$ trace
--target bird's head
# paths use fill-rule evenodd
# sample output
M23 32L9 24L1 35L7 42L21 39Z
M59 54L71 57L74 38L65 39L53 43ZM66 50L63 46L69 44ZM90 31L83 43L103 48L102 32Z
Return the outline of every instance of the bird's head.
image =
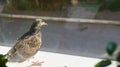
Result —
M36 19L34 23L32 24L31 29L32 30L40 30L43 25L47 25L47 23L46 23L41 19Z
M41 19L36 19L35 23L34 21L35 27L35 29L39 29L43 26L48 24L46 23Z

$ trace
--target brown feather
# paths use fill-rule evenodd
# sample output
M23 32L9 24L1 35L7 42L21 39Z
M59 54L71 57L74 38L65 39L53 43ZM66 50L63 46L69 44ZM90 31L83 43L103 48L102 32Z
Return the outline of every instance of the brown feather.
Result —
M40 22L37 21L33 23L29 31L19 38L17 42L7 54L8 60L10 62L22 62L28 59L36 54L40 47L42 43L41 39L42 37L40 31L42 25L47 23L43 22L42 23L42 19Z

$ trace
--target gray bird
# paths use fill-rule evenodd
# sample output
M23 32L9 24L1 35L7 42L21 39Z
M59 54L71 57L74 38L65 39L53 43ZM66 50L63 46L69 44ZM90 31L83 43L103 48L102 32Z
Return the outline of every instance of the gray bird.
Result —
M10 49L6 55L8 59L9 62L23 62L28 59L35 55L39 49L42 43L42 39L40 38L42 38L41 33L41 28L43 25L47 25L47 23L43 22L42 19L37 19L32 25L29 31L19 38L14 46Z

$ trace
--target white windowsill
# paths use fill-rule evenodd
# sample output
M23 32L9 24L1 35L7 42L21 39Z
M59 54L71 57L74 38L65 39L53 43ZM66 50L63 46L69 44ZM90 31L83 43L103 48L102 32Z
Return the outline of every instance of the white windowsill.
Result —
M41 63L43 61L45 62L41 65L43 66L35 66L38 67L94 67L95 64L101 60L101 59L92 58L77 56L67 55L63 54L53 53L41 51L39 51L35 56L35 58L31 58L31 59L22 63L7 63L7 66L10 67L30 67L28 66L32 67L30 66L33 60L34 61L38 61L38 59ZM11 47L6 47L0 46L0 54L5 54L10 48ZM115 64L115 62L112 63L114 64L108 67L116 67Z

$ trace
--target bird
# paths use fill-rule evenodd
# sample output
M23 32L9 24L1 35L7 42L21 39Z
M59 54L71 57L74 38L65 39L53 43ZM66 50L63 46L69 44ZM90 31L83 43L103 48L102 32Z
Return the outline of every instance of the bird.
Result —
M40 48L42 43L42 39L41 28L43 25L47 25L47 23L46 23L41 19L36 19L31 26L28 32L27 32L20 37L15 44L8 52L6 55L7 59L8 57L8 62L19 62L20 63L26 61L26 60L31 58L32 57L37 53Z

